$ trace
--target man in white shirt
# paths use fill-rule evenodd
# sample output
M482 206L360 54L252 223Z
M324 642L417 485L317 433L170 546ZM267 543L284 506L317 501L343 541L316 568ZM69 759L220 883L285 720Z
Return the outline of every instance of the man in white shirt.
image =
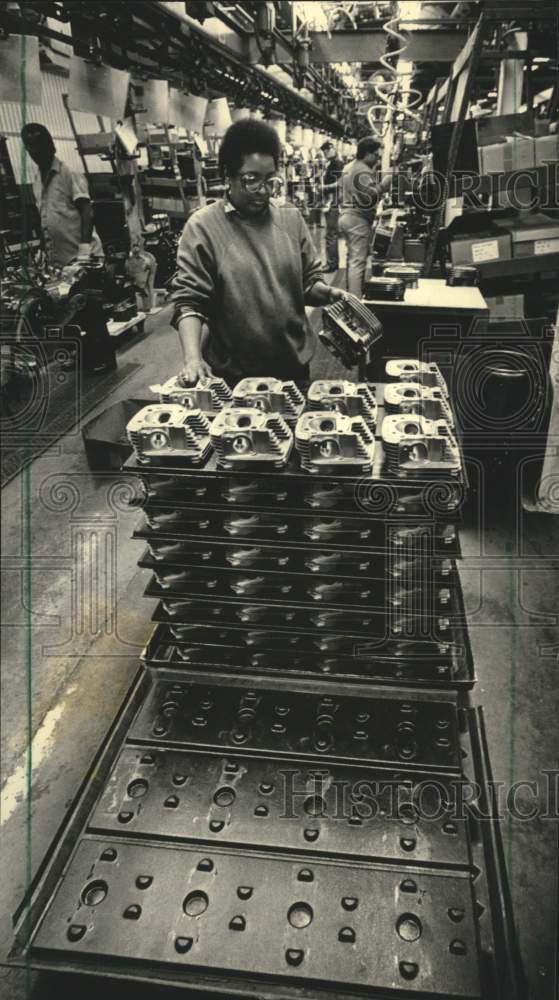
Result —
M101 242L94 228L92 207L86 177L82 172L72 170L57 157L55 143L46 127L38 123L28 123L21 130L21 138L29 155L39 168L39 172L33 183L33 189L41 221L42 239L48 264L61 268L75 260L87 264L92 258L104 256ZM79 291L86 295L87 304L75 317L86 334L83 349L85 370L91 374L100 374L115 367L114 352L100 300L81 287Z

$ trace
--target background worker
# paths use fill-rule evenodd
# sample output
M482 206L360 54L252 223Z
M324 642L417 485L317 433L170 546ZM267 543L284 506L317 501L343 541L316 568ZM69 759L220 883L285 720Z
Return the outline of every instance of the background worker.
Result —
M338 232L339 209L338 204L339 200L338 183L343 171L343 162L338 158L335 146L331 141L327 141L320 147L327 161L327 165L323 176L322 191L325 198L325 218L326 230L325 234L326 266L324 270L328 272L337 271L339 267Z
M192 383L212 372L232 384L244 377L269 375L284 379L307 380L315 343L305 312L305 305L323 306L343 296L344 291L327 285L322 278L321 267L306 224L297 208L275 204L272 196L279 193L281 182L277 175L281 146L276 130L259 120L241 120L228 128L219 151L219 167L227 185L225 198L196 211L186 223L179 244L173 299L175 305L174 324L177 328L184 355L184 377Z
M85 265L95 258L104 257L102 245L93 225L93 212L86 178L83 173L71 169L56 156L56 146L47 128L39 123L27 123L21 131L22 142L31 159L38 165L39 172L33 183L33 190L40 217L42 242L48 265L62 268L75 260ZM83 345L83 359L85 372L92 374L100 374L116 366L114 350L108 331L100 297L80 286L79 291L87 303L75 313L74 318L86 335Z
M343 171L340 184L341 189L339 229L347 244L347 290L361 298L363 293L364 280L371 238L371 229L376 211L376 207L384 191L390 187L393 178L389 173L380 181L379 176L379 161L380 143L372 137L364 137L358 142L356 158L346 165Z

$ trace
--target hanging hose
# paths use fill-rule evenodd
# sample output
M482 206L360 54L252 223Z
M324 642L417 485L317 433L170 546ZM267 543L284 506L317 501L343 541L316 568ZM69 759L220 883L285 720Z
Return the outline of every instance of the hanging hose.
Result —
M369 124L377 139L382 140L394 115L401 112L421 123L422 117L413 110L422 102L422 93L414 88L409 88L405 91L400 90L399 85L402 75L397 72L396 65L399 59L407 50L410 43L410 35L399 26L400 16L399 12L383 25L383 29L389 37L389 41L394 40L399 47L394 47L379 58L385 72L379 71L371 78L377 102L368 109L367 116ZM383 112L383 117L378 116L378 112ZM404 102L403 97L408 97L408 101Z

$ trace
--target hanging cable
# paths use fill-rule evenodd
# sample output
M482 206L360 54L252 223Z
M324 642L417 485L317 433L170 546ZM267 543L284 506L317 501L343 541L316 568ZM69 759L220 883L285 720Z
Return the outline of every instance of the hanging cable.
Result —
M369 81L374 87L376 102L372 104L367 113L368 122L377 139L383 139L390 124L396 114L404 114L421 123L422 117L413 110L422 102L422 92L410 86L405 90L401 90L400 83L404 75L398 73L397 63L407 50L411 40L410 34L400 27L399 4L395 15L383 25L383 29L388 36L387 51L379 58L384 71L378 71Z

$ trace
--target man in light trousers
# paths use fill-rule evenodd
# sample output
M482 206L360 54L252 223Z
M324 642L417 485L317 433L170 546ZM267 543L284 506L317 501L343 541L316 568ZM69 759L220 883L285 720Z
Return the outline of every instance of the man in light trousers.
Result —
M376 208L382 194L391 184L391 177L387 176L380 182L378 178L378 171L380 143L372 137L365 137L360 140L357 146L356 158L345 166L341 180L341 201L339 223L340 234L345 238L347 245L347 287L349 292L361 298L363 294L363 288L371 236L371 227L375 216Z

